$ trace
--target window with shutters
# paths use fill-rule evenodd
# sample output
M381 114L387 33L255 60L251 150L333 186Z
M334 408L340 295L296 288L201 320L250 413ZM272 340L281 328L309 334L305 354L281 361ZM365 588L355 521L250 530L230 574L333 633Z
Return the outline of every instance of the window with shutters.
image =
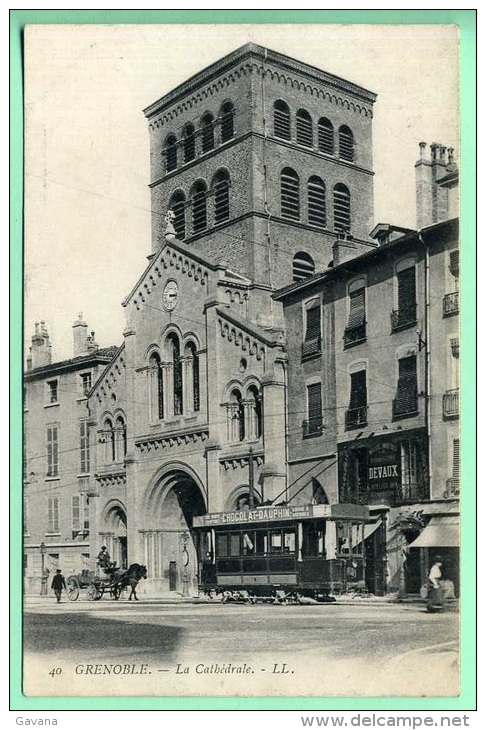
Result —
M185 238L185 211L186 207L185 196L182 191L178 190L173 193L169 202L169 210L173 211L175 217L174 222L174 228L176 232L176 237L182 240Z
M452 441L452 445L451 472L452 476L447 479L447 487L445 497L448 498L457 498L460 494L460 439L455 437Z
M158 353L153 353L150 358L149 363L149 399L150 421L152 423L164 418L164 387L162 363Z
M294 255L292 267L293 279L294 282L303 280L315 274L315 266L313 258L305 252L301 251Z
M307 419L303 421L303 438L306 438L318 436L322 434L323 427L322 410L322 392L321 383L319 382L307 385Z
M197 181L193 186L191 190L192 206L192 213L193 233L201 232L207 228L207 187L205 181Z
M274 104L274 136L282 139L291 140L291 130L290 111L287 103L282 100L277 100Z
M225 170L219 170L214 177L212 183L212 189L214 196L214 221L216 224L224 221L229 218L229 194L230 180L229 173Z
M59 534L60 529L59 518L59 497L55 496L49 496L47 499L47 532L51 534Z
M201 149L203 154L214 149L215 145L214 136L214 121L213 117L209 112L202 117L201 124Z
M194 125L190 124L185 127L184 132L183 138L184 160L185 163L189 162L195 159L195 129Z
M87 499L84 495L74 495L72 498L72 531L76 533L89 533L89 505Z
M450 291L444 296L443 303L443 316L448 317L459 313L459 252L457 249L450 252L448 265L449 275L448 277L449 281L448 286Z
M221 142L223 143L230 140L234 138L234 120L235 112L233 104L230 102L226 102L221 108L220 116L221 118Z
M90 372L80 374L80 384L82 396L87 396L92 386L92 376L91 372Z
M57 477L59 473L58 454L59 454L58 439L58 425L49 425L47 429L47 477Z
M302 359L321 354L322 347L321 328L321 308L320 302L309 307L305 311L305 331L304 340L302 344Z
M332 124L328 118L320 118L318 122L318 150L329 155L334 155L334 129Z
M281 209L281 213L282 217L289 219L299 220L300 216L300 201L299 178L296 172L292 169L287 167L282 170L280 177Z
M339 233L349 233L351 228L351 202L349 189L343 184L337 184L334 188L334 197L333 201L334 205L334 230Z
M308 181L308 220L309 224L315 225L323 228L326 227L326 196L325 185L322 179L317 176L312 176Z
M339 139L339 158L348 161L354 161L354 137L352 132L350 128L346 125L342 125L339 129L338 137Z
M89 473L90 469L89 435L89 427L87 421L83 421L79 424L80 432L80 473L83 474Z
M418 394L417 371L417 362L416 355L411 355L398 360L398 379L396 396L393 402L393 416L395 419L414 415L418 412Z
M345 425L346 429L356 428L367 425L368 417L367 413L368 409L367 402L367 374L365 369L350 373L350 394L349 407L345 415Z
M366 341L366 322L365 299L365 282L361 280L351 285L349 289L349 314L347 324L344 333L344 347L346 348Z
M58 380L47 381L47 404L52 405L57 404L59 401L58 397L59 393L59 389Z
M166 167L166 173L169 173L177 168L177 140L174 135L170 135L167 139L165 145L165 150L164 148Z
M296 138L297 144L308 147L313 147L313 128L311 116L305 109L301 109L297 111L296 120Z
M391 319L392 331L395 331L409 327L416 324L417 317L416 312L417 307L416 302L416 276L415 265L413 264L404 269L397 270L396 277L397 309L392 311Z

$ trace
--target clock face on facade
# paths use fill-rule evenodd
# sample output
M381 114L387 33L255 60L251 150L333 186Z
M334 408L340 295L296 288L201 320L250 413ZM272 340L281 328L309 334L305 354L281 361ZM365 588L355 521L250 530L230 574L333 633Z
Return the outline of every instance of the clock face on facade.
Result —
M171 311L174 309L177 303L179 295L179 288L177 282L173 280L169 280L166 284L164 288L163 295L163 304L166 310Z

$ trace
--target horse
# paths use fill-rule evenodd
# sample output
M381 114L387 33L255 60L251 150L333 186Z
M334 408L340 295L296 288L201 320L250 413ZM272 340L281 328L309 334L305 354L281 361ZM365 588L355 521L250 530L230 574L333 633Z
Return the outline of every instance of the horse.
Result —
M135 563L130 565L127 570L116 570L113 574L112 578L113 584L112 589L112 593L116 601L125 587L131 586L131 591L128 599L131 600L133 595L135 600L139 600L136 593L136 588L140 580L147 578L147 570L146 566Z

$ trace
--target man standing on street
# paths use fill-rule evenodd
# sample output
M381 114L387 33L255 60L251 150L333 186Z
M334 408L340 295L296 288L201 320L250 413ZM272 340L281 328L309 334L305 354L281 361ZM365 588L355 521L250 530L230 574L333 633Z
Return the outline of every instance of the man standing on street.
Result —
M56 574L53 578L52 582L51 587L54 591L55 595L56 595L57 603L61 603L61 598L62 590L67 588L66 587L65 579L60 569L56 569Z

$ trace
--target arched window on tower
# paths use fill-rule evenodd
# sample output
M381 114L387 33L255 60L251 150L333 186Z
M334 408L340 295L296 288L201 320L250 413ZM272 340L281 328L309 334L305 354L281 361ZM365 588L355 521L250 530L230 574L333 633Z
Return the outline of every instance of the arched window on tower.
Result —
M281 213L282 217L290 219L299 220L300 216L300 202L299 179L298 174L292 169L287 167L282 170L280 177L281 209Z
M194 125L190 124L185 127L184 132L184 162L186 163L195 159L195 129Z
M282 100L277 100L274 104L274 136L282 139L291 140L291 130L290 111L287 103Z
M229 431L228 435L230 441L243 441L245 438L245 411L241 393L239 389L235 388L231 392L228 405Z
M349 161L354 161L354 138L353 133L349 127L343 124L339 129L339 157L344 160Z
M215 144L214 141L214 121L213 117L210 113L206 113L202 118L201 123L201 149L203 154L214 149Z
M225 170L219 170L215 175L212 182L212 188L214 195L214 222L219 223L228 219L229 217L229 192L230 180L229 173Z
M351 205L349 189L343 184L339 183L334 188L334 230L338 232L349 233L351 226Z
M262 435L262 397L256 386L252 385L248 389L249 420L248 427L248 438L260 438Z
M187 365L187 376L186 395L189 405L189 409L197 413L200 409L200 381L199 358L196 345L191 341L186 344L185 350L185 354Z
M224 143L228 141L234 137L234 119L235 113L233 104L231 102L227 102L222 105L220 113L221 121L221 142Z
M334 129L332 124L329 119L323 117L318 120L318 150L326 154L333 155L334 153Z
M164 394L163 373L161 361L158 354L154 353L150 358L149 363L149 397L150 419L151 423L164 418Z
M322 179L317 176L311 176L308 181L308 223L321 227L326 227L326 210L325 185Z
M298 144L308 147L313 147L313 126L311 117L308 111L304 109L299 109L296 116L296 140Z
M171 333L168 337L168 342L170 358L170 362L172 367L173 403L173 407L174 415L178 416L183 414L183 384L182 363L180 353L180 343L179 338L175 333Z
M113 463L116 458L115 431L114 433L113 423L111 419L107 418L104 423L103 428L103 432L105 444L105 463Z
M294 282L301 281L314 275L315 271L315 266L314 261L308 253L301 251L294 255L292 269Z
M172 210L175 216L174 225L177 238L181 239L181 240L185 238L185 209L186 205L185 200L185 194L179 190L173 193L170 199L169 205L169 209Z
M116 461L119 462L123 461L126 455L127 451L127 431L125 422L122 416L118 416L116 420L115 428L116 436Z
M207 187L205 182L201 180L196 181L191 189L192 207L192 211L193 233L197 233L206 229L207 227Z
M173 134L167 137L165 145L165 151L166 173L168 173L177 168L177 139Z

